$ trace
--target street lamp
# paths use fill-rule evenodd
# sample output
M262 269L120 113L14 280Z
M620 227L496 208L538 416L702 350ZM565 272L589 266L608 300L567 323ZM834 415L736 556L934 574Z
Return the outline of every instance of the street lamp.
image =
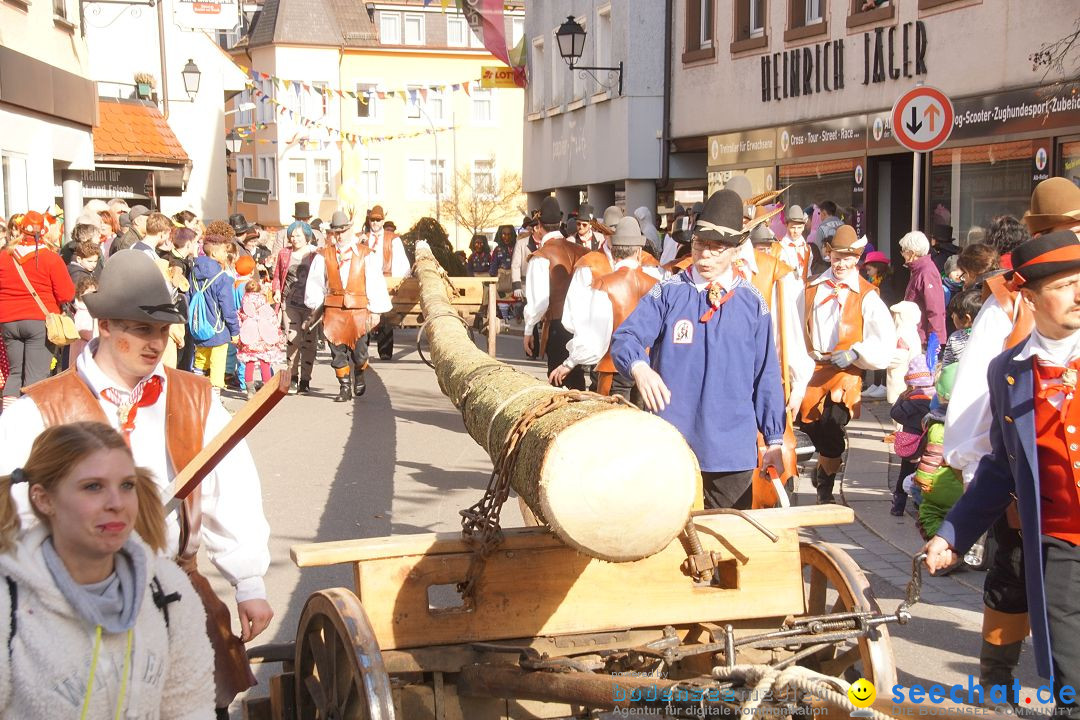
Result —
M237 154L242 148L243 140L234 128L227 135L225 141L226 150L231 154Z
M201 73L198 67L194 64L193 59L189 59L182 71L182 77L185 89L189 97L189 100L193 101L199 90L201 79Z
M240 112L247 112L255 109L256 107L255 102L241 102L235 109L223 112L223 116L228 116Z
M618 67L576 66L583 53L587 32L572 16L568 16L566 20L555 33L560 55L567 63L571 71L577 70L581 71L578 76L583 77L587 74L603 87L610 89L611 85L606 85L600 81L592 71L608 72L609 79L617 73L618 79L618 93L622 96L623 84L623 62L620 60Z

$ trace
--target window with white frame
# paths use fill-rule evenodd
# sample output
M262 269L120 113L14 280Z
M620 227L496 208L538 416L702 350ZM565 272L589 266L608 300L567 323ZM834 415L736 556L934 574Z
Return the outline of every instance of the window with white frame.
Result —
M765 31L765 0L749 0L749 33L750 37L761 37Z
M269 180L269 191L270 197L277 197L277 159L275 155L263 155L258 158L258 177Z
M469 43L470 30L467 22L463 15L457 14L447 14L447 45L451 47L467 47Z
M67 0L53 0L53 12L54 16L66 20L68 17Z
M256 121L259 123L271 123L275 121L274 112L274 107L270 101L275 95L275 89L273 81L269 79L259 79L258 84L263 96L256 96L255 102L256 106Z
M29 201L28 163L26 157L18 154L0 153L0 216L8 217L13 214L24 212L30 209Z
M254 120L255 110L240 110L235 113L237 125L251 125ZM240 105L247 103L257 104L251 89L246 89L239 94L236 107L239 108Z
M410 198L423 198L427 193L425 185L425 177L426 161L422 159L411 158L407 160L406 169L406 175L407 191Z
M492 196L495 192L495 164L492 158L474 160L472 178L473 191L478 195L485 196Z
M307 191L306 170L306 161L301 158L289 160L288 169L288 174L289 186L292 193L297 196L301 196L305 195Z
M379 103L376 91L376 85L371 83L358 83L356 86L357 100L357 118L377 119L379 115Z
M381 183L381 159L368 158L363 160L361 172L361 183L368 197L381 195L382 190Z
M494 93L492 89L488 88L476 88L471 91L471 100L473 113L473 122L479 124L491 124L494 120Z
M713 24L714 0L702 0L700 7L699 46L700 49L704 49L711 48L713 43Z
M524 35L524 17L513 17L511 20L511 48L517 47Z
M407 119L419 119L422 117L421 112L421 107L422 99L420 93L420 86L410 85L406 89L406 96L405 98L406 104L405 110Z
M822 9L822 4L821 0L805 0L805 24L809 25L821 22L823 20Z
M537 77L542 78L546 61L544 38L533 38L532 43L530 61L534 80L529 83L530 101L530 106L533 112L540 111L544 105L544 85L543 81L537 81Z
M244 181L250 177L255 177L253 170L253 158L249 155L238 155L236 158L236 175L237 189L242 189L244 185Z
M400 13L384 11L380 11L379 25L380 31L380 42L383 44L401 44L401 17Z
M424 15L419 13L404 13L404 44L415 45L423 45L425 36Z
M310 92L303 90L304 94L303 111L305 116L311 119L317 119L326 116L328 112L328 97L323 91L328 87L328 83L324 81L318 81L309 83L312 89Z
M606 66L611 66L611 37L612 31L611 4L600 7L597 13L597 24L594 36L595 60L597 65Z
M333 196L333 186L331 170L331 163L329 159L324 159L318 158L314 160L314 168L315 190L319 197L325 198L329 198Z
M447 190L445 172L445 161L441 159L437 161L430 160L428 165L427 186L427 195L435 195L437 189L439 194L446 196Z
M436 121L444 119L445 115L445 97L442 91L430 88L426 91L427 97L424 101L425 105L425 109L432 121Z
M484 46L482 35L482 28L478 28L470 26L470 45L474 48L483 48Z

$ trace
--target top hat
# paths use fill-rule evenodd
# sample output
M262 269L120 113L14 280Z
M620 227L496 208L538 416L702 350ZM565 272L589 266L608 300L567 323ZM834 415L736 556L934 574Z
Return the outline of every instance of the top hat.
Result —
M1023 220L1032 234L1043 233L1056 225L1068 223L1080 225L1080 187L1067 178L1053 177L1039 183L1032 194L1030 202L1030 209L1025 213Z
M641 231L639 223L632 217L623 217L616 223L615 230L610 239L612 246L637 247L643 247L645 243L645 238Z
M369 210L368 215L368 219L372 220L381 221L385 219L385 213L383 207L380 205L375 205Z
M329 230L337 232L348 229L352 224L351 220L345 212L339 210L334 212L333 211L329 225Z
M829 251L844 254L859 256L867 244L867 239L858 237L855 230L852 226L844 224L838 227L834 236L825 240L825 246Z
M561 209L556 198L549 195L543 199L540 210L540 222L545 225L556 225L560 223L562 219Z
M100 277L97 290L84 295L84 302L91 316L97 319L115 319L158 324L186 323L186 318L177 306L156 262L140 250L128 249L115 252L105 265Z
M1068 230L1058 230L1032 239L1013 250L1011 256L1013 269L1005 274L1005 278L1016 289L1028 283L1070 270L1080 269L1080 240L1075 233Z
M577 222L590 222L595 219L595 215L593 205L584 202L577 210Z
M307 220L312 216L309 207L309 203L306 201L299 201L294 203L294 209L293 218L299 220Z
M254 226L250 225L244 215L240 213L229 215L228 223L238 237L250 231L254 230Z
M807 216L801 206L797 205L789 205L786 210L786 224L797 223L805 224L808 220Z

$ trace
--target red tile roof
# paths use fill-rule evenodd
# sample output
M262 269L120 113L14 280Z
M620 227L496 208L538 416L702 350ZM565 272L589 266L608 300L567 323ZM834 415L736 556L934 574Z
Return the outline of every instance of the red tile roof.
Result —
M139 102L130 102L99 99L98 104L100 124L93 129L95 160L102 161L149 162L182 165L191 163L189 157L157 107Z

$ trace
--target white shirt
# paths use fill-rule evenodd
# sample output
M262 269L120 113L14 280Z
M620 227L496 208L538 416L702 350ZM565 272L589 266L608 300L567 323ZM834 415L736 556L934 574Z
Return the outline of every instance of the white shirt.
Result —
M659 262L661 265L665 265L673 261L678 253L679 243L673 238L671 234L667 234L664 238L663 245Z
M780 241L781 249L780 260L791 267L795 269L800 281L806 276L807 268L810 259L809 248L804 237L800 237L797 241L792 239L786 234Z
M405 277L410 275L411 267L401 238L395 234L391 248L391 277ZM385 234L385 230L381 230L377 233L369 233L365 235L366 242L373 250L373 255L377 255L379 259L380 273L381 275L383 244Z
M200 538L210 560L235 588L237 602L267 597L263 578L269 566L269 527L262 509L261 483L252 457L245 441L241 441L202 482L202 520ZM159 487L164 491L176 474L169 461L165 441L167 379L164 391L155 404L139 408L130 438L135 464L152 471ZM0 472L5 474L26 462L34 439L46 428L41 414L32 399L23 396L0 414ZM97 365L93 357L98 341L92 341L76 359L76 371L99 401L105 416L114 428L119 428L116 406L101 397L102 390L111 387L121 390ZM209 443L232 419L218 400L212 400L206 424L203 443ZM12 487L12 492L24 530L37 522L29 506L26 483ZM171 557L179 551L179 510L167 516L167 547ZM163 365L159 364L152 374L165 378Z
M368 311L374 314L384 314L393 308L382 271L382 261L381 254L371 251L365 259L365 289L368 299ZM327 284L325 259L320 251L312 258L305 289L304 304L311 309L316 309L323 304L329 289ZM346 287L353 257L339 265L341 284ZM343 249L349 245L338 246Z
M817 291L814 308L805 308L805 293L801 292L796 295L800 315L807 317L806 313L812 313L811 338L812 350L823 355L832 352L839 341L839 329L842 307L849 293L856 292L859 286L858 272L852 272L845 280L836 280L831 267L809 284L818 285L830 280L838 283L839 302L825 299L829 297L828 288L821 288ZM877 292L868 292L862 301L863 339L850 347L858 354L853 365L864 370L887 369L896 347L896 334L891 314Z
M800 279L797 268L782 277L779 282L782 286L785 302L780 304L778 288L775 284L772 289L772 297L768 299L772 310L770 314L773 325L773 335L778 358L782 357L780 349L780 318L783 317L784 336L783 340L786 352L791 395L802 397L814 370L815 363L806 351L803 316L800 312L797 302L804 292L804 286ZM740 257L749 271L756 275L758 271L756 252L751 243L744 243L739 251Z
M524 309L524 319L525 325L523 331L525 335L530 335L535 327L544 317L548 309L550 288L549 260L534 255L528 259L525 282L525 289L526 305ZM550 238L563 237L559 231L552 231L543 236L540 243L541 249Z
M991 452L990 434L991 418L987 373L989 364L993 358L1000 354L1013 326L1013 321L992 295L985 302L975 318L970 336L955 375L955 382L947 408L943 449L945 462L951 467L961 470L966 483L971 482L980 459Z
M606 292L592 288L590 281L578 298L569 316L570 302L564 308L563 325L573 336L566 346L569 353L567 360L562 364L571 369L579 365L596 365L607 353L613 331L613 309L609 296ZM637 268L661 281L663 270L657 266L641 266L637 260L630 258L617 262L613 268L613 272L622 268Z
M565 328L572 333L577 317L586 317L588 313L588 307L591 299L593 276L591 267L583 266L574 270L570 282L564 302L562 322ZM601 249L607 257L609 265L614 265L609 246L606 241Z

